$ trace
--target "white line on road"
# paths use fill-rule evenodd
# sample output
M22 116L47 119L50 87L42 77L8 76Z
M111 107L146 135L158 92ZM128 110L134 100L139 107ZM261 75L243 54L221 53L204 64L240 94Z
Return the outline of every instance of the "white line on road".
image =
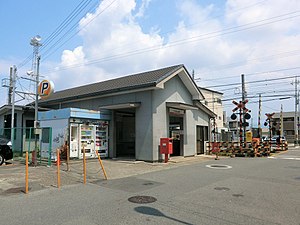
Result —
M275 157L271 156L267 158L272 159L281 159L294 160L300 160L300 158L298 157Z

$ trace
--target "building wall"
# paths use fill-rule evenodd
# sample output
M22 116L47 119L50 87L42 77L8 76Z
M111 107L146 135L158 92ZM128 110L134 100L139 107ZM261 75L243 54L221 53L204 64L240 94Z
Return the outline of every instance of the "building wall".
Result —
M151 91L146 91L148 92L142 92L137 95L138 103L139 101L141 102L141 106L136 109L136 143L136 159L141 160L147 160L152 159L153 155L152 153L153 151L152 138L153 140L152 113L152 95Z
M67 119L56 119L54 120L44 120L40 121L40 125L45 128L47 127L51 127L52 129L52 146L51 159L56 159L56 149L61 148L66 140L66 136L67 138L69 134L68 125L69 127L69 120ZM41 146L41 156L45 158L48 158L49 152L49 143L42 143Z
M169 137L169 113L165 102L178 102L193 105L192 97L189 91L178 76L176 76L164 83L164 89L159 89L130 93L107 97L103 97L73 102L62 103L59 105L52 106L52 108L66 108L73 107L94 110L99 110L99 106L112 105L131 102L139 102L142 104L135 109L135 114L136 120L135 124L136 128L135 156L137 160L153 161L157 161L161 159L161 155L159 153L159 143L161 137ZM196 110L185 110L184 121L184 156L196 155L196 125L207 126L209 125L209 116L204 112L194 109ZM113 113L110 128L109 157L115 157L116 151L115 141L114 138L115 136L113 127L115 119Z
M169 114L168 110L166 106L166 102L179 102L189 104L193 104L192 96L191 95L178 76L176 76L170 80L165 83L164 89L160 89L153 91L153 98L152 96L153 104L152 112L153 114L153 160L159 160L159 142L161 137L169 137ZM185 110L184 121L184 156L195 155L196 153L196 125L208 126L209 120L208 115L198 110Z
M224 128L223 107L221 100L223 95L212 91L210 91L203 89L200 88L201 91L205 98L205 106L206 104L208 108L216 114L217 114L216 122L217 124L218 132L222 132L219 130L222 128Z
M135 112L136 122L135 124L136 128L136 160L149 160L149 158L152 158L152 148L153 150L152 141L152 121L151 98L152 96L151 91L142 91L144 92L139 92L119 95L107 97L85 100L76 102L63 103L60 107L65 108L73 107L94 110L99 110L99 106L111 105L132 102L141 102L141 105L137 108ZM114 138L115 137L114 132L113 125L115 120L114 115L110 123L110 128L109 135L110 133L109 153L109 157L116 157L116 148Z
M294 124L295 118L295 112L283 112L283 128L284 134L288 142L291 143L295 142L295 122ZM279 130L280 118L280 113L275 113L273 117L274 121L276 121L278 125L277 126L276 128Z

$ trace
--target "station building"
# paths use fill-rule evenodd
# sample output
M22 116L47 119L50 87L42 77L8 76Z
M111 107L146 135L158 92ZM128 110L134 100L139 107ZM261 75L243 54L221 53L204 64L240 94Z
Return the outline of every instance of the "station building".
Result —
M75 140L71 133L74 126L84 126L94 125L100 129L107 126L107 158L129 157L138 160L154 162L164 159L159 150L160 138L173 138L173 156L193 156L199 154L204 154L205 144L209 140L211 131L211 119L216 116L208 107L203 104L204 96L191 77L184 65L177 65L168 67L136 74L55 92L46 99L39 99L39 107L47 108L48 112L39 113L39 120L47 126L55 123L48 122L64 115L64 119L68 119L68 123L61 126L68 126L68 131L64 133L69 143ZM55 126L59 126L57 122Z

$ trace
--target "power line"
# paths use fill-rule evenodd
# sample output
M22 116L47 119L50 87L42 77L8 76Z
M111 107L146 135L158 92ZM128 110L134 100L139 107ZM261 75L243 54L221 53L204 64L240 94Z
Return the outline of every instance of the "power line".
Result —
M109 4L95 16L92 19L73 34L65 41L60 45L58 46L51 52L51 48L52 48L56 47L54 46L60 43L70 32L71 31L76 27L77 27L77 24L75 24L67 31L65 33L66 36L63 36L57 41L52 45L50 49L48 49L46 53L45 52L46 56L43 59L43 61L48 58L55 52L59 49L70 40L77 34L86 27L100 15L117 1L118 0L114 0ZM49 54L47 56L47 53Z
M251 81L245 82L248 84L253 83L257 83L266 82L280 80L293 78L298 77L300 76L287 76L289 77L274 78L270 79L260 80ZM240 85L242 83L232 83L228 84L216 85L204 87L205 88L221 87L236 85Z
M271 57L288 53L296 53L300 54L300 49L291 51L283 52L276 54L265 56L260 58L250 59L246 60L248 61L242 61L229 64L218 66L219 67L225 67L225 66L229 68L235 65L247 62L248 64L250 60L251 61L257 61L266 58ZM193 80L201 80L203 82L219 80L231 78L235 78L240 75L234 75L236 76L223 77L225 76L219 77L214 78L212 79L208 79L196 78ZM298 54L289 54L291 55L285 56L279 57L279 58L292 56L296 55ZM255 73L253 74L244 74L248 76L252 75L256 75ZM215 71L220 71L218 70L212 70ZM278 58L277 56L276 59L278 59ZM224 70L222 69L221 69L219 70ZM201 75L203 75L202 73Z
M171 42L167 45L163 46L153 46L146 48L118 54L92 60L90 60L84 63L70 65L65 67L61 67L54 71L60 71L83 66L88 65L96 64L101 62L113 60L131 56L148 52L160 50L172 47L179 45L195 42L212 38L222 35L225 35L242 31L247 30L266 25L282 21L300 16L300 14L292 16L285 18L281 18L290 15L298 13L299 11L292 12L273 17L250 23L234 27L227 28L222 30L216 31L187 38ZM46 73L50 73L55 70L46 72ZM241 29L235 29L239 27Z
M74 9L64 20L49 36L45 39L44 44L41 48L41 50L46 48L51 42L55 40L56 37L58 37L58 35L62 33L63 30L67 28L68 25L85 9L92 0L82 0ZM23 60L18 66L18 68L20 68L27 64L28 62L32 60L33 57L31 53L30 55ZM78 23L79 20L75 22Z
M190 27L194 27L212 20L220 17L224 15L222 14L219 15L214 17L213 17L208 20L201 21L201 22L189 25L184 24L184 25L180 27L175 29L171 29L168 31L160 33L161 36L163 36L170 33L174 31L182 30ZM227 15L234 14L237 12L239 12L252 7L263 3L268 1L269 0L264 0L259 2L258 2L254 4L249 5L245 7L240 8L227 14ZM121 46L117 47L114 48L115 51L119 49L121 49L125 47L136 46L137 44L137 42L125 44L125 42L123 42ZM109 50L105 52L102 52L102 54L104 53L111 52L111 50ZM98 59L96 58L94 59L89 59L92 60ZM143 41L139 41L138 43L140 43Z
M43 48L46 48L55 38L59 36L66 27L85 9L92 0L82 0L78 6L73 10L65 20L61 22L61 23L50 35L43 44ZM77 21L76 22L77 24Z

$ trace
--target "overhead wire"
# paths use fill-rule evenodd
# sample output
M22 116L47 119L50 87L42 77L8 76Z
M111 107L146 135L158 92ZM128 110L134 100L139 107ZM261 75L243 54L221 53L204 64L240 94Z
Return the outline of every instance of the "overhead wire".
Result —
M73 10L63 21L45 40L43 44L43 46L41 46L41 51L47 47L64 29L66 29L67 26L83 11L92 0L82 0ZM19 63L17 67L20 68L27 64L27 63L33 59L33 55L31 53L29 56L24 59L21 63Z
M60 24L47 38L43 44L42 48L46 48L55 38L59 36L66 27L68 27L68 26L89 4L92 0L82 0L78 6L73 10L69 16L64 19ZM77 19L76 23L78 21Z
M76 17L82 13L85 8L90 4L92 0L82 0L73 10L48 37L45 40L43 44L40 48L41 53L55 38L56 38L62 33L64 29L66 29L68 25L72 23ZM32 61L32 65L33 63L34 53L32 53L27 57L16 67L21 68L24 66L30 61ZM31 83L29 83L29 89L28 89L21 83L19 78L17 78L17 82L19 85L22 91L25 92L24 90L25 88L28 93L30 88ZM32 66L31 70L33 68L33 64Z
M224 15L222 14L220 14L218 15L206 20L204 20L200 22L188 25L184 24L183 26L177 27L175 28L177 29L171 29L167 31L160 33L160 36L163 36L170 33L175 31L179 31L188 28L198 26L201 24L203 24L207 23L207 22L220 17ZM270 0L264 0L259 2L258 2L235 10L227 14L228 15L234 14L236 13L244 10L261 4ZM118 51L123 48L125 47L136 46L137 44L137 42L132 43L128 43L122 42L124 43L118 43L122 46L116 47L114 47L113 51ZM101 53L104 54L112 51L110 50ZM89 60L94 60L98 58L93 58L95 59L91 59ZM139 41L140 43L143 41Z
M280 80L289 79L297 77L300 77L299 75L294 76L282 77L278 78L274 78L259 80L249 81L245 82L245 84L258 83L272 81ZM235 82L237 83L232 83L219 85L215 85L204 87L205 88L221 87L223 87L235 85L239 85L242 83L238 82L240 83Z
M98 13L88 22L74 33L66 40L61 44L58 47L57 45L64 39L68 36L68 34L77 27L77 24L75 24L67 31L66 31L64 36L63 36L57 41L52 45L53 51L51 51L51 48L46 51L45 56L44 56L42 61L46 60L48 58L53 54L65 44L69 41L77 34L87 26L106 10L114 4L117 0L113 0L102 10ZM48 53L49 52L51 53Z
M105 57L93 60L89 60L84 63L75 64L59 68L54 71L58 71L89 65L96 64L101 62L113 60L131 56L148 52L160 50L180 45L213 38L221 35L225 35L242 31L247 30L266 25L282 21L300 16L300 14L292 16L285 18L281 18L294 14L299 13L300 11L296 11L284 14L254 22L243 25L228 28L221 30L208 33L194 36L189 38L182 39L171 42L167 45L161 46L153 46L141 49L131 51ZM48 71L45 73L50 73L53 71ZM252 24L254 26L248 26ZM241 29L235 29L239 27ZM274 20L276 21L271 21Z
M63 29L65 29L66 25L70 23L70 19L71 20L77 16L83 9L84 8L91 2L91 0L87 1L88 0L82 0L76 7L62 23L57 27L55 31L53 31L50 35L45 41L42 48L43 49L52 41L56 38L57 34L62 32ZM269 0L265 0L238 9L234 11L229 13L229 14L233 14L263 3ZM18 66L18 68L20 68L27 64L31 59L32 61L32 57L30 54L28 57L21 62ZM64 44L70 40L76 33L61 45L56 50L60 48ZM200 24L196 23L197 24L185 25L184 27L190 27ZM217 18L223 15L221 14L212 18L213 19ZM171 30L166 32L165 33L165 34L174 31L174 29ZM43 60L49 57L50 56L46 57L44 56L42 60ZM206 22L205 20L199 23L201 23ZM183 27L180 27L179 29L183 29ZM51 56L55 51L50 54ZM46 51L49 52L49 51L50 50Z
M277 54L270 55L258 58L247 60L247 63L247 64L252 61L257 61L268 57L272 57L288 53L297 52L300 54L300 48L299 50L295 50L286 52L282 52ZM196 81L201 80L203 82L211 81L220 80L231 78L235 78L240 75L236 75L234 76L218 77L210 79L204 79L200 77L199 78L195 78ZM232 65L240 64L241 63L245 63L246 61L242 61L238 62L224 65L221 65L221 67L224 66L228 66L228 67ZM291 55L279 57L276 57L276 59L282 58L285 57L295 56L295 54L291 54ZM249 76L257 75L255 73L253 74L246 74ZM218 71L220 70L213 70L210 72ZM209 74L207 73L209 72L201 74L201 75L205 74ZM196 76L200 74L198 74L193 75ZM232 68L231 66L230 68ZM223 70L222 68L221 70Z

